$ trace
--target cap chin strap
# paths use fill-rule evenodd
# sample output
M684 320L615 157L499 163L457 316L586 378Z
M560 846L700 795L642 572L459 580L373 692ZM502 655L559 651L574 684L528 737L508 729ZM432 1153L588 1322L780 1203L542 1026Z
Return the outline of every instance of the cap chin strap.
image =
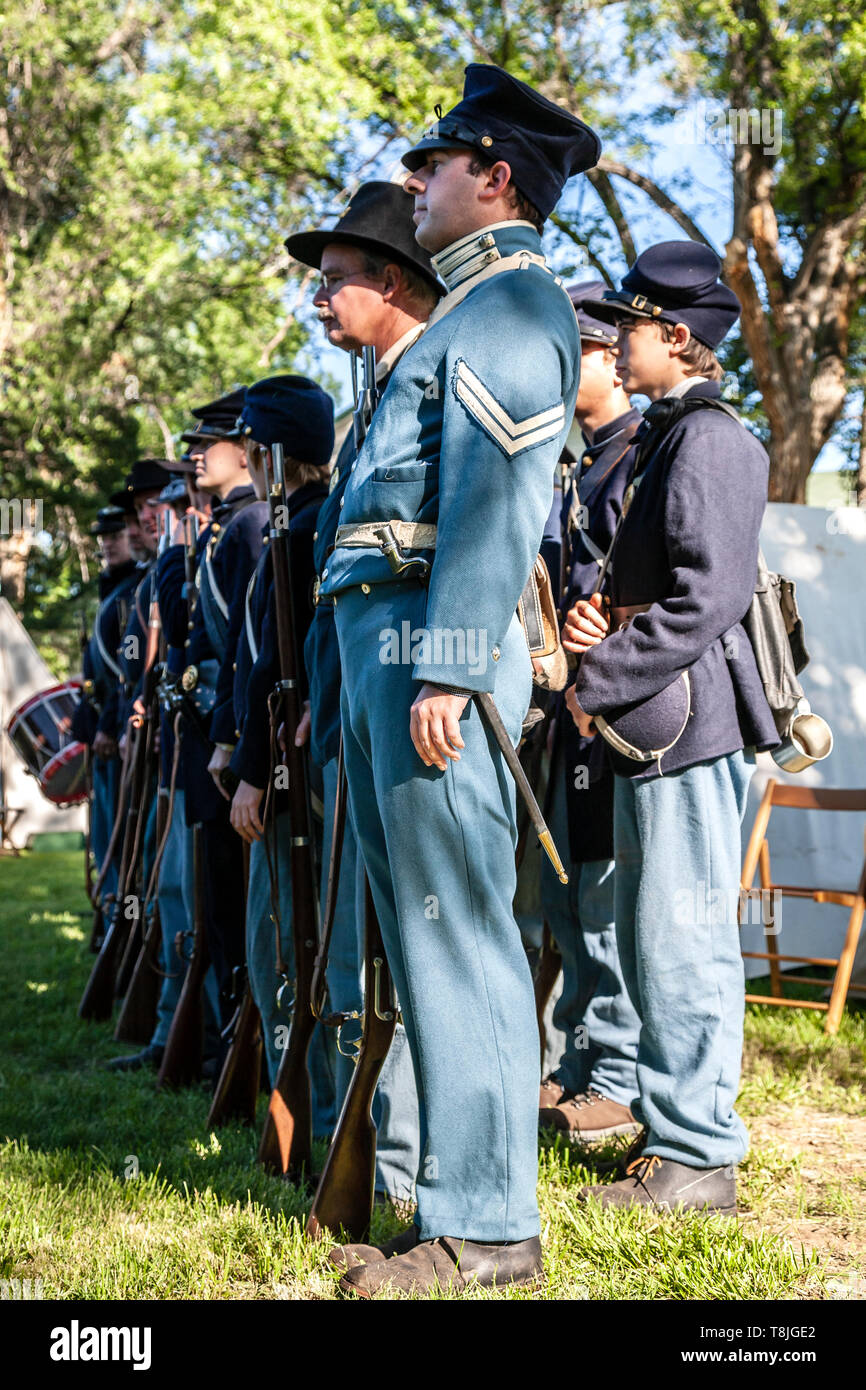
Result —
M682 725L671 740L663 747L658 749L642 750L627 741L612 728L602 716L598 715L593 716L597 730L609 745L622 755L634 761L644 763L657 762L659 775L663 775L661 767L661 758L675 746L686 728L691 712L691 688L688 672L683 672L679 678L684 682L687 696L686 710Z

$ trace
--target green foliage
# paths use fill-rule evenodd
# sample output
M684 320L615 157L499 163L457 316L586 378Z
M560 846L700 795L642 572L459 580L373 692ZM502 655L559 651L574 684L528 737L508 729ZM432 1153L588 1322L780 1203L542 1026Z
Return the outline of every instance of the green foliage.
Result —
M862 199L866 136L862 115L865 21L851 0L829 13L815 1L732 8L725 0L630 0L615 6L578 0L366 0L193 0L185 4L139 0L9 0L4 9L4 83L0 142L0 495L42 498L52 541L49 553L31 549L24 616L60 653L64 642L54 634L65 597L77 602L84 567L95 558L87 523L137 455L169 456L190 407L240 382L309 362L309 287L281 246L288 231L337 211L358 179L392 174L401 142L425 128L438 101L446 108L457 98L467 60L498 62L594 123L608 153L650 169L655 121L670 121L675 105L697 96L783 110L785 132L774 197L792 275L820 218L842 216ZM635 186L579 180L568 190L545 242L557 269L567 277L595 270L612 279L657 225L658 213ZM727 349L750 413L761 428L764 419L745 352L735 342ZM669 101L640 101L631 72L668 85ZM694 212L693 191L674 180L668 190L686 212Z

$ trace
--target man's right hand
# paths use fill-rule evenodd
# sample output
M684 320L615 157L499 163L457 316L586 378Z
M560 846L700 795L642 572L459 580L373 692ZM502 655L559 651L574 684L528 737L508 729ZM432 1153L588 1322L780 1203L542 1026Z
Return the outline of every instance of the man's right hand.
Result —
M93 742L92 749L94 756L103 759L109 759L117 756L118 750L117 742L113 737L102 731L98 731L95 736Z
M581 655L595 645L601 642L609 630L609 622L602 612L603 598L600 593L594 593L589 600L580 600L568 611L562 632L562 645L566 651Z
M263 790L241 780L235 792L230 811L230 820L234 829L247 843L251 844L260 839L264 829L260 819L259 812L264 794Z

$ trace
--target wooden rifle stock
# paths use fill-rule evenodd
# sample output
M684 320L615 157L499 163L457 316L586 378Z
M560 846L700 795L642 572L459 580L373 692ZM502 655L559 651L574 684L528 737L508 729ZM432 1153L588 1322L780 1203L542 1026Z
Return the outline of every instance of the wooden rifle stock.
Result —
M373 1207L375 1183L376 1131L372 1116L372 1105L378 1080L395 1032L397 1019L390 973L369 883L365 879L365 1005L361 1043L355 1069L328 1153L307 1224L307 1231L313 1238L322 1236L327 1229L337 1235L342 1229L350 1242L363 1241L369 1230Z
M297 646L289 556L290 541L282 464L282 446L271 445L273 480L269 493L271 525L270 537L280 669L280 702L286 729L286 753L289 775L289 810L295 993L289 1036L270 1099L259 1149L258 1159L269 1171L295 1174L310 1167L312 1152L312 1101L307 1056L316 1021L312 1011L312 984L317 952L318 924L318 895L313 850L313 829L305 748L295 745L295 734L302 715L300 683L301 663Z
M234 997L238 1002L230 1023L221 1036L230 1040L216 1085L207 1119L207 1128L216 1128L233 1121L254 1124L262 1071L262 1039L260 1015L250 989L246 967L235 967L233 974ZM249 877L249 846L244 842L243 850L244 899L246 903Z
M153 1035L162 980L160 968L161 926L158 903L154 900L147 921L145 934L115 1028L114 1040L144 1045L149 1043Z
M155 727L153 711L150 707L144 722L144 748L142 764L139 770L140 787L135 814L135 830L123 898L135 897L136 911L128 920L123 945L119 953L114 983L115 998L121 998L126 993L135 963L144 938L143 910L144 886L142 881L144 842L144 833L149 817L152 800L155 748L154 733Z
M543 927L542 945L534 974L534 991L541 1056L541 1064L543 1069L547 1045L547 1038L544 1017L546 1008L562 967L562 957L549 926L545 920Z
M185 1086L201 1079L203 1055L204 1015L202 994L204 980L210 961L205 929L204 886L204 862L201 825L193 825L194 927L193 948L167 1039L156 1088Z
M214 1093L206 1123L208 1129L217 1128L233 1121L240 1121L251 1125L255 1123L256 1107L261 1079L262 1057L262 1038L259 1012L246 981L234 1016L229 1026L231 1039Z

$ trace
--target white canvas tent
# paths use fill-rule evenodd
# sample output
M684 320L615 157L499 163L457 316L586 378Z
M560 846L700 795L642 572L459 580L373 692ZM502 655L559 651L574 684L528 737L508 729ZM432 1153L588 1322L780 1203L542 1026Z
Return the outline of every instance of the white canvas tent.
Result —
M57 808L43 796L34 777L28 774L20 757L6 735L6 726L15 708L32 695L57 683L13 609L5 598L0 598L0 801L11 812L19 811L8 837L16 848L24 848L33 835L48 832L84 832L87 816L83 806Z
M766 755L762 755L752 784L744 829L744 846L769 776L799 785L854 788L866 787L866 511L855 508L826 509L789 504L769 504L760 537L768 566L795 581L811 661L800 678L812 708L832 725L835 746L827 759L790 778ZM768 834L773 879L781 883L855 889L864 857L864 817L858 814L782 810L773 811ZM848 909L787 898L783 904L779 949L786 954L838 956L848 919ZM743 928L743 948L756 951L766 950L760 925ZM861 939L854 979L866 984L866 940ZM766 973L765 962L747 962L750 974Z

